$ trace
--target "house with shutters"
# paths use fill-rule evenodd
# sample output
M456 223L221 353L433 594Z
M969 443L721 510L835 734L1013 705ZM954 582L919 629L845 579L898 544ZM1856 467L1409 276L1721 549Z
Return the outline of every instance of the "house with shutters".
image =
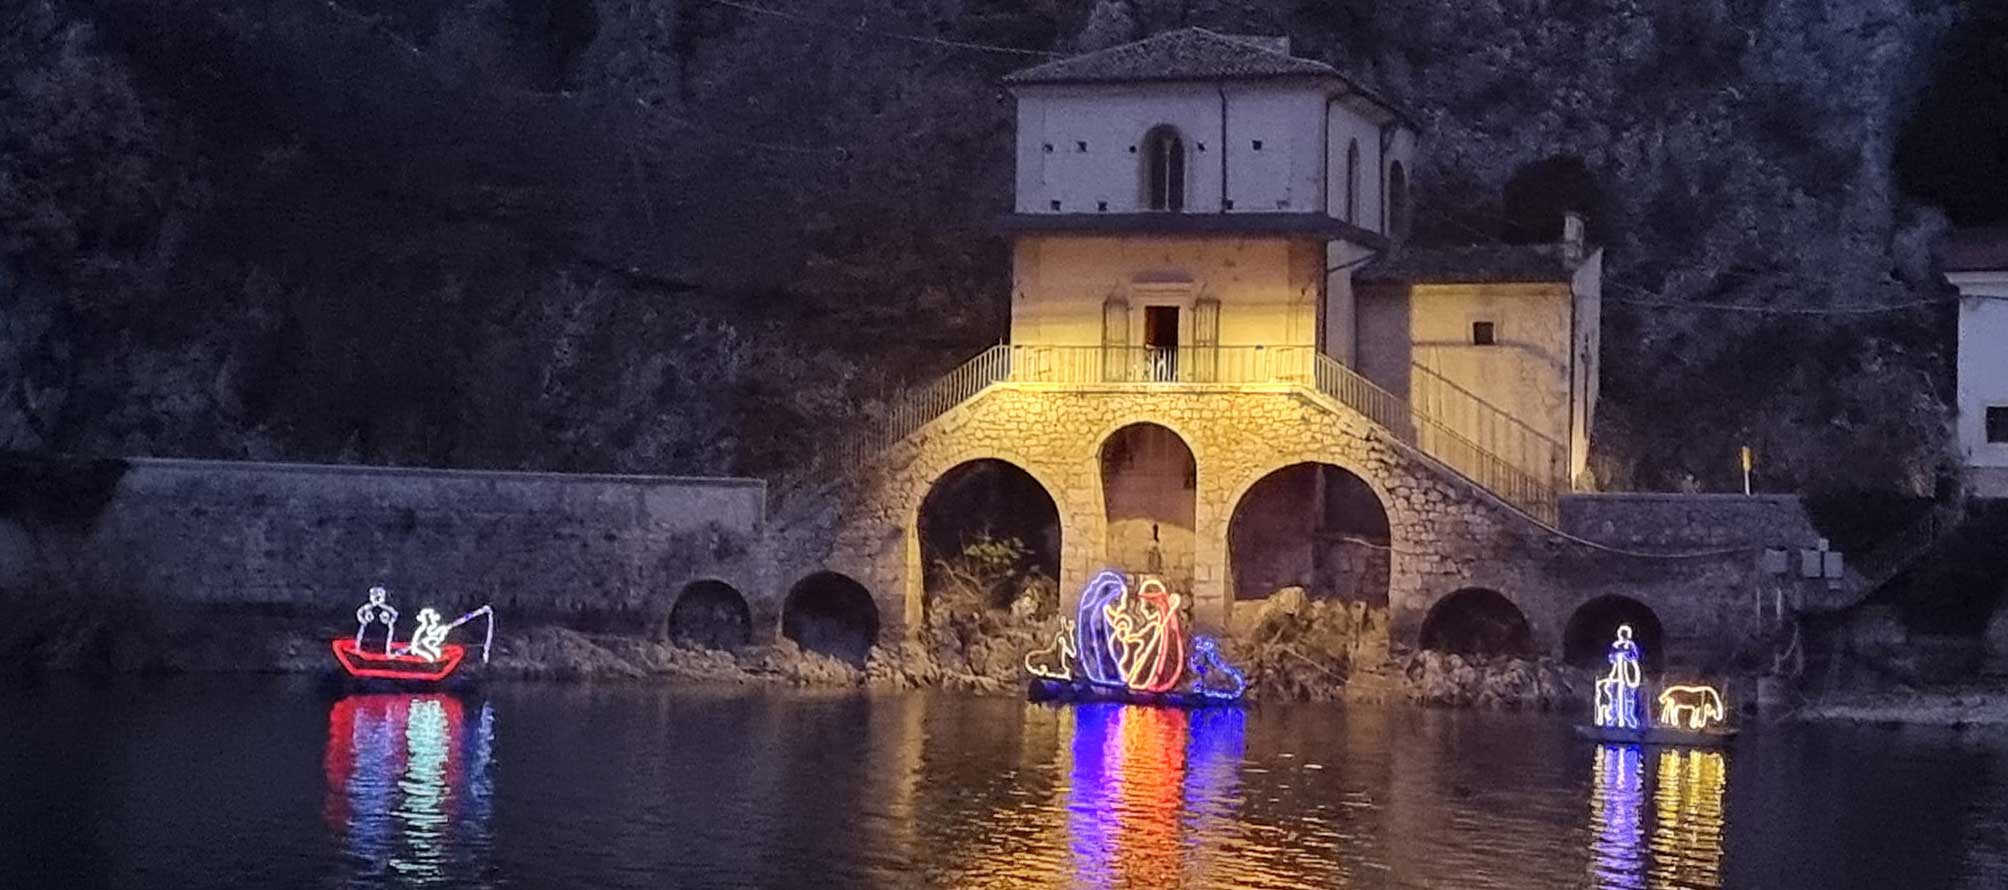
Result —
M1285 39L1243 37L1190 28L1017 71L1004 79L1017 102L1016 208L1003 223L1015 246L1010 341L1041 367L1023 371L1102 381L1237 383L1283 373L1311 373L1318 356L1356 372L1545 483L1565 488L1583 475L1597 396L1601 253L1583 244L1580 220L1560 221L1551 245L1411 249L1409 181L1421 149L1413 123L1397 106L1323 62L1291 56Z

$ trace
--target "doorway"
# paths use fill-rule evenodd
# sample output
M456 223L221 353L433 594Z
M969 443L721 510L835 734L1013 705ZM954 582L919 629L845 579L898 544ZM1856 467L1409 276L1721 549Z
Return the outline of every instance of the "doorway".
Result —
M1147 379L1153 382L1168 382L1177 380L1178 360L1178 348L1180 344L1180 306L1145 306L1144 339L1148 374Z

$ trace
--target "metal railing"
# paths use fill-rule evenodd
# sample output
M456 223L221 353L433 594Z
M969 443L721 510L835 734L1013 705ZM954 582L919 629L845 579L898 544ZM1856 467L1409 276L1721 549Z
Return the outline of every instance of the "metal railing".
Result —
M1061 346L1012 346L1010 382L1082 385L1099 383L1234 384L1287 383L1310 384L1314 347L1229 346L1195 347Z
M991 347L927 385L906 391L893 399L883 416L861 433L848 437L822 452L822 468L846 473L916 432L922 427L1010 374L1013 346L998 345Z
M1934 504L1929 510L1899 533L1852 561L1851 570L1860 578L1859 593L1864 596L1873 593L1924 556L1943 538L1960 525L1961 511L1957 505Z
M996 383L1088 385L1101 384L1286 384L1314 390L1363 415L1412 447L1550 526L1556 521L1556 485L1466 436L1451 425L1414 409L1408 400L1382 388L1311 347L1175 347L998 345L992 347L930 384L899 396L872 428L825 451L826 466L842 471L858 466Z
M1563 443L1536 430L1517 417L1502 410L1470 390L1422 364L1411 364L1409 380L1410 401L1414 409L1457 431L1486 450L1507 460L1536 478L1549 480L1558 488L1566 487L1568 450Z
M1556 486L1483 447L1445 423L1414 410L1408 401L1381 388L1357 373L1324 355L1316 355L1316 388L1325 395L1359 412L1417 450L1498 496L1520 510L1553 527L1557 520Z

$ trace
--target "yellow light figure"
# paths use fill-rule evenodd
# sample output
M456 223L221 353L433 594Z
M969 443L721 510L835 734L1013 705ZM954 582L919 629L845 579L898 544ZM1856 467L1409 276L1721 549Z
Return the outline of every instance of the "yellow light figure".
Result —
M1024 659L1023 665L1028 674L1041 678L1062 681L1071 681L1073 677L1072 667L1077 657L1076 635L1077 629L1074 620L1065 619L1052 644L1046 647L1028 652Z
M1703 685L1677 685L1665 688L1657 697L1660 707L1659 722L1664 726L1699 731L1712 724L1720 723L1727 715L1721 695L1715 687Z

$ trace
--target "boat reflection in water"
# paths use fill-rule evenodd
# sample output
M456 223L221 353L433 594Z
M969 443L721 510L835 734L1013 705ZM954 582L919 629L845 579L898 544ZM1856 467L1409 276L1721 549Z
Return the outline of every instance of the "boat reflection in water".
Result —
M1230 809L1242 757L1246 714L1239 709L1183 710L1102 703L1076 705L1073 709L1072 769L1067 786L1068 832L1076 887L1162 887L1183 885L1189 869L1204 868L1208 852L1198 847L1199 839L1218 835L1212 823L1234 818Z
M1590 805L1593 835L1590 868L1594 886L1611 890L1638 888L1721 888L1726 762L1721 752L1664 748L1656 754L1656 775L1647 777L1645 753L1637 745L1603 744L1596 749ZM1650 842L1645 832L1647 778L1653 783Z
M493 709L484 701L470 723L465 703L450 694L359 694L337 700L331 708L325 761L326 793L325 814L330 830L341 839L355 885L383 883L401 886L462 885L481 876L465 873L487 858L492 797L491 761L493 732Z

